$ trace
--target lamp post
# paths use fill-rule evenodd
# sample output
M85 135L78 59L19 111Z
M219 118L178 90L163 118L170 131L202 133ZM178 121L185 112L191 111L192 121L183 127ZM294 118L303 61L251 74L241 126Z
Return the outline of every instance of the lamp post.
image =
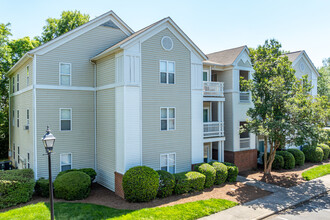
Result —
M50 202L51 216L51 220L54 220L54 213L53 194L52 178L51 167L51 153L53 152L53 148L54 144L56 138L50 132L49 126L47 126L46 134L43 136L42 141L44 145L46 152L48 155L48 160L49 178L49 188Z

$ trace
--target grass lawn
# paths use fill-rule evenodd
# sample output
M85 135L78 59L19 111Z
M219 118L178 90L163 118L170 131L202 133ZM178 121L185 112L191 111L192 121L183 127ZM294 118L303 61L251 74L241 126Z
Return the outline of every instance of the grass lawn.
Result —
M311 180L325 175L330 174L330 164L324 164L326 165L321 165L308 170L302 173L302 177L306 180Z
M121 210L98 205L82 203L55 203L54 209L55 211L55 219L85 220L86 219L90 220L103 219L163 219L195 219L215 213L237 205L237 203L231 201L220 199L211 199L207 200L204 200L171 206L156 208L149 208L137 210ZM34 204L0 213L0 219L5 219L30 220L34 219L36 220L49 219L50 217L49 204L41 202L40 203Z

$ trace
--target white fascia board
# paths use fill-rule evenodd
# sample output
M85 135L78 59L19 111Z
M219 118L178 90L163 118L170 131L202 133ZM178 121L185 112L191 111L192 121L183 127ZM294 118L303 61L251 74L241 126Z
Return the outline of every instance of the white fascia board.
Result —
M238 66L237 65L244 53L245 52L246 52L249 59L248 60L249 63L252 67L252 63L251 60L249 56L249 50L246 45L243 50L241 52L237 57L233 63L234 66Z
M318 71L309 57L305 51L302 52L304 53L302 53L305 59L306 61L307 59L307 62L314 71L314 72L317 76L318 78L320 76Z

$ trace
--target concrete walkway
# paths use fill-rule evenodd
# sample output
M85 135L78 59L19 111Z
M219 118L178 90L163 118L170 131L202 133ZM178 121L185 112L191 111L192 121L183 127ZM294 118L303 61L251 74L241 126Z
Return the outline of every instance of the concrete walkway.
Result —
M264 218L273 214L304 202L309 200L321 194L328 192L330 189L330 174L322 177L312 180L290 188L286 188L275 186L269 184L263 183L242 177L239 177L238 180L246 184L251 185L270 191L275 193L268 196L257 199L246 203L209 216L202 218L203 219L224 219L228 220L235 219L260 219Z

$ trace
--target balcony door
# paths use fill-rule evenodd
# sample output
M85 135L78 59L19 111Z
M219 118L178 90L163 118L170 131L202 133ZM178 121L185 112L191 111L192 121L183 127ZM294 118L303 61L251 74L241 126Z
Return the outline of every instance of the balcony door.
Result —
M203 108L203 122L209 122L210 120L210 113L209 108Z
M203 81L210 81L210 74L208 70L204 70L203 73Z

